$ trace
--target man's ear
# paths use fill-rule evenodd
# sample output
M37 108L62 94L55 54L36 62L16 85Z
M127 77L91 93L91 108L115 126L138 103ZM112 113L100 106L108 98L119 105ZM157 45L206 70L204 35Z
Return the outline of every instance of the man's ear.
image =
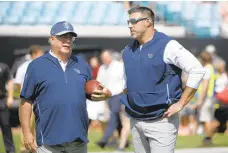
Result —
M49 44L53 45L53 38L51 37L50 36L48 40Z
M147 22L145 22L145 25L148 27L153 26L152 20L147 20Z

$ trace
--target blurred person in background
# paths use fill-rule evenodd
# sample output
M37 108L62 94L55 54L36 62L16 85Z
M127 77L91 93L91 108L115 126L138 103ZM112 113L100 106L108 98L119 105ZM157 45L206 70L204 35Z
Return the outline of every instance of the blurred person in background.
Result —
M223 91L227 86L228 81L226 69L226 62L223 60L219 60L216 65L216 67L215 67L218 73L216 74L218 74L215 84L215 92L218 93Z
M6 153L16 153L15 151L15 147L13 139L11 127L10 122L10 116L9 109L12 105L14 100L13 94L14 90L13 78L10 72L9 68L6 64L2 63L0 63L0 127L2 131L3 139L3 140L5 147ZM6 88L7 85L7 90Z
M223 60L224 61L218 54L217 56L217 50L215 46L211 44L209 46L208 44L205 48L205 51L209 53L212 59L212 64L215 69L216 66L218 61L219 61Z
M218 123L215 129L218 128L218 132L222 132L225 131L225 132L228 136L228 104L218 99L217 98L217 102L215 106L215 118L217 119ZM227 87L228 89L228 78L226 70L226 65L225 61L221 60L217 63L216 67L218 74L218 75L217 79L215 83L215 94L216 94L223 92ZM227 97L228 95L228 94L226 95Z
M114 59L113 56L113 51L109 49L105 49L101 54L101 59L102 63L103 63L98 72L97 80L105 87L109 89L111 89L111 93L116 96L111 96L109 100L108 98L108 104L110 111L110 117L106 127L104 135L102 139L98 142L97 141L97 145L103 148L107 145L109 139L113 134L116 128L118 130L120 137L120 139L119 150L123 151L128 142L127 141L129 135L130 129L130 125L129 120L124 113L121 113L121 107L122 105L120 101L120 98L122 94L118 94L122 92L122 83L120 80L122 79L124 71L123 63ZM122 128L121 126L122 123Z
M114 51L112 54L113 61L114 60L122 62L122 56L120 52Z
M183 109L180 113L180 123L179 135L186 135L187 133L191 135L193 135L197 134L197 130L199 125L198 122L198 118L196 108L196 104L198 99L199 93L199 87L198 89L188 104ZM183 84L183 88L185 88L187 81L188 78L188 74L184 72L182 72L182 76L181 76ZM182 131L181 123L183 122L184 124L188 124L188 126L185 126ZM199 131L199 133L203 131L203 130L201 125L198 131ZM195 51L191 50L191 52L193 51L193 55L195 55L195 57L197 52L195 49ZM200 57L196 58L201 62L201 61ZM187 121L184 120L186 119Z
M204 137L202 145L205 146L211 145L212 143L213 130L214 114L214 101L215 103L214 94L215 72L214 68L212 64L212 58L211 54L206 51L203 51L200 55L200 60L206 71L206 73L203 78L203 80L198 90L199 95L198 98L195 108L197 108L198 113L199 117L199 122L203 125L203 129L205 137Z
M89 120L90 127L100 127L103 134L104 134L105 126L105 124L108 120L108 118L106 114L108 113L108 110L106 108L106 102L104 101L100 101L99 103L91 101L92 100L87 99L87 109ZM91 67L92 71L92 78L96 80L97 76L100 67L100 63L99 60L97 56L93 56L89 59L89 63Z
M120 115L122 127L121 132L120 138L119 149L117 150L122 151L124 151L124 148L127 148L130 144L131 143L127 140L129 136L130 132L130 122L129 117L126 116L125 108L123 104L121 106ZM122 50L120 54L120 52L113 52L113 59L121 62L122 63L123 63L122 54Z
M194 108L195 105L197 100L197 91L190 101L180 112L180 126L178 131L178 135L183 136L194 135L196 134L196 130L198 125L197 121L196 112ZM185 88L187 82L188 76L188 74L184 72L182 72L182 76L183 88Z
M30 53L29 55L28 53L24 55L19 57L16 56L16 59L15 59L11 69L11 72L14 77L16 76L16 73L18 69L20 66L21 65L25 62L28 61L32 60L31 59Z
M30 46L28 50L29 50L29 53L31 60L25 61L22 65L21 64L17 70L16 75L14 81L14 82L17 86L18 90L20 91L23 85L25 74L29 64L31 63L31 61L43 55L44 53L44 52L39 45L33 45L31 46Z
M97 74L100 67L100 64L98 58L95 56L94 56L90 58L89 63L92 69L92 75L93 79L96 79L97 78Z
M33 60L34 60L39 57L43 55L44 52L39 45L34 45L30 46L28 50L29 50L29 54L31 58L32 59L25 62L21 65L19 67L17 70L15 79L14 80L15 85L16 83L17 89L20 92L23 86L23 84L25 76L28 66L31 62ZM30 123L31 129L34 136L35 137L36 137L35 128L35 117L33 113L32 112ZM25 148L24 143L23 133L21 131L21 136L20 151L21 153L25 153L30 152Z

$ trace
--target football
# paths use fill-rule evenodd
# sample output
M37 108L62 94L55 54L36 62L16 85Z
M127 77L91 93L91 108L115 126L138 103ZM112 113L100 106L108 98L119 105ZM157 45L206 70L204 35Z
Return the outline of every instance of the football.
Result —
M91 81L87 81L85 85L86 98L87 97L89 99L91 99L91 95L93 94L94 90L101 90L104 88L100 85L101 83L96 80L89 80Z

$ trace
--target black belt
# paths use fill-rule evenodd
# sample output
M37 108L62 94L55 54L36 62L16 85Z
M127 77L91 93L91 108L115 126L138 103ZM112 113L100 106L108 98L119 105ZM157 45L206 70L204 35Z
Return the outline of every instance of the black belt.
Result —
M85 141L83 141L79 138L77 138L77 139L72 142L80 142L81 143Z
M145 114L157 111L161 109L167 109L169 107L168 104L160 104L152 106L142 106L144 107L140 106L137 105L129 99L127 95L128 102L131 108L136 111L140 113Z

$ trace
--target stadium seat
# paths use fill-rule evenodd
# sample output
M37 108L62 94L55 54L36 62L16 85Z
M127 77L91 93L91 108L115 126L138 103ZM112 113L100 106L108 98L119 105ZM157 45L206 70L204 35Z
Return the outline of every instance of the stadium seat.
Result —
M3 20L3 16L0 16L0 24L3 24L4 18Z
M36 11L41 12L41 11L43 8L44 2L36 2L38 1L30 3L29 3L26 9L27 12L31 12Z
M50 15L43 16L38 18L38 23L42 25L50 25L54 24L53 17L54 19L54 14L50 14Z
M0 2L0 25L50 25L56 22L65 20L70 22L74 24L85 25L117 25L127 25L128 14L126 10L121 2L105 1L91 2L93 1L50 1L46 2L42 1L10 1L12 2L4 1ZM183 1L177 2L159 1L151 3L152 2L145 1L141 2L134 2L134 4L138 4L142 6L146 6L154 8L156 16L155 19L155 23L159 22L163 24L177 24L185 27L188 32L186 33L192 33L199 37L215 37L219 36L221 23L222 21L221 16L219 12L219 6L218 2L199 2Z
M37 17L39 12L36 13L38 14L32 13L34 14L28 14L22 17L21 22L21 24L26 25L32 25L36 24L37 20Z
M166 15L167 7L168 3L164 1L159 1L156 3L155 12L156 18L155 18L157 22L161 20L164 21L165 13Z
M89 21L88 19L88 24L95 25L99 25L103 24L103 20L105 16L105 12L107 11L108 5L110 5L110 2L101 1L96 3L96 7L93 8L90 13L91 13L90 16Z
M85 1L87 2L83 2L77 3L78 6L75 12L73 17L72 18L72 23L84 25L87 24L87 21L90 20L90 16L89 15L91 10L94 6L93 7L94 3L93 2ZM88 11L85 11L86 10Z
M20 22L19 16L8 16L10 17L5 17L4 19L4 23L9 25L13 25L21 23Z
M123 25L127 25L128 15L127 11L123 12L120 23L118 24Z
M118 25L120 22L121 17L123 16L123 12L125 11L123 6L122 3L116 2L114 3L110 3L111 5L110 4L105 14L104 23L104 24L109 25Z
M169 2L169 5L167 5L166 17L168 25L169 24L180 24L181 20L182 22L181 18L182 4L184 2L178 1L180 2L175 1L177 2Z
M77 6L76 3L78 2L63 2L65 3L61 4L61 10L58 11L56 16L54 20L54 22L65 21L71 22L72 20L73 15L74 17L74 12L76 8L77 10ZM62 11L63 10L65 11Z
M12 2L0 2L0 8L1 6L0 11L0 16L2 17L6 16L9 9L10 9L11 3Z
M183 2L183 4L181 14L182 20L181 25L185 26L188 30L191 29L192 29L194 19L196 10L197 8L197 3L199 2L188 1L187 1Z
M194 19L195 19L193 23L194 23L193 30L194 31L196 36L201 37L207 37L211 36L210 27L211 29L212 21L213 21L212 18L213 8L212 9L213 4L209 3L201 3L197 6L197 10L199 10L195 12L195 16ZM200 14L199 12L200 9Z

